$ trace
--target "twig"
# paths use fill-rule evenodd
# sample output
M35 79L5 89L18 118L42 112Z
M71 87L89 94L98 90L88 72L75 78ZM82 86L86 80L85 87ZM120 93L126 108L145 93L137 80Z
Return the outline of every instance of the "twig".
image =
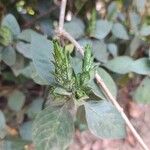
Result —
M96 78L97 82L101 87L104 93L106 94L107 98L111 100L111 101L119 112L129 128L139 143L140 143L144 150L149 150L149 149L135 129L131 123L121 107L114 97L113 97L111 93L100 76L96 73L95 76L95 80ZM64 20L61 19L64 19L65 9L67 7L63 5L66 5L67 0L62 0L61 7L60 15L59 26L59 32L58 30L59 35L61 35L67 39L75 45L77 49L81 54L82 56L84 55L84 51L83 49L73 37L63 29Z
M35 18L35 19L31 20L33 21L30 21L23 25L23 28L28 28L34 25L36 21L47 16L58 7L56 6L52 6L54 7L51 7L48 11L41 14L36 17Z
M62 0L61 5L60 13L59 20L59 29L60 31L63 30L64 23L65 13L66 8L67 0Z

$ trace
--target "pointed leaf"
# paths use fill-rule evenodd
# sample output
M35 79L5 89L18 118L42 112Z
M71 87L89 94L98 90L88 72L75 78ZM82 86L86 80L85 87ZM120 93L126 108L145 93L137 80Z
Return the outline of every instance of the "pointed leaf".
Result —
M113 35L118 38L120 39L127 40L129 39L129 37L125 28L121 23L115 23L113 26L112 31Z
M33 141L37 150L41 150L42 149L47 150L51 149L52 150L64 150L69 144L72 138L74 131L73 123L73 119L69 112L68 112L66 108L62 107L63 108L49 107L39 113L36 118L33 125Z
M149 92L150 88L150 78L149 77L145 77L138 87L137 88L133 94L133 99L140 103L149 104L150 104L150 90Z
M124 121L119 113L116 109L111 103L104 100L97 102L86 102L85 105L86 117L88 125L89 130L96 136L100 138L118 139L126 137L125 136L125 125Z
M53 77L51 73L52 73L54 67L51 61L53 60L53 53L52 55L53 47L53 43L50 41L45 37L37 33L35 33L31 35L31 52L33 63L39 75L42 79L47 81L48 84L50 84L54 81Z

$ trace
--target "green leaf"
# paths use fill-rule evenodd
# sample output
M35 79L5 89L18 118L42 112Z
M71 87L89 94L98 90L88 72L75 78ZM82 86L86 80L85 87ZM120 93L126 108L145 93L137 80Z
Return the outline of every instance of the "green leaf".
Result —
M149 36L150 34L150 25L148 26L144 25L144 27L143 25L140 31L140 34L143 36Z
M81 59L77 57L72 57L71 60L71 65L75 73L76 74L80 73L82 70L82 59Z
M20 32L20 28L18 23L16 19L12 14L9 14L5 16L2 21L2 26L7 26L12 32L14 36L17 36Z
M30 105L29 106L26 113L27 113L28 117L32 119L34 119L37 114L42 110L42 106L44 101L44 99L40 97L39 97L35 99L34 99Z
M6 134L5 125L6 127L6 122L5 117L2 111L0 109L0 137L2 140L5 136Z
M54 79L51 73L52 72L54 67L51 61L53 60L53 53L52 55L53 47L53 43L50 41L45 37L37 33L35 33L31 35L31 52L33 63L36 69L36 70L41 78L44 80L46 80L48 84L51 84L54 80Z
M136 0L135 3L136 6L139 13L143 14L145 9L146 1L147 0Z
M85 105L86 117L88 125L89 130L96 136L100 138L118 139L123 138L124 138L126 134L125 133L125 125L124 121L119 113L116 109L111 103L104 100L97 102L86 102Z
M33 141L37 150L43 150L41 149L47 150L51 149L52 150L65 150L70 143L72 139L74 132L73 118L72 117L65 107L60 108L56 107L52 107L50 106L39 113L36 118L33 125Z
M139 74L146 75L150 75L150 60L147 58L143 58L145 57L138 59L133 62L130 67L131 71L136 73Z
M98 20L96 23L96 25L95 34L94 34L96 38L100 39L104 39L109 33L110 32L112 27L112 23L106 20Z
M42 79L37 72L33 63L34 62L30 62L29 65L24 68L19 70L18 73L19 74L21 74L28 78L29 78L33 79L35 83L42 85L47 85L49 84L45 81L47 80Z
M0 27L0 44L4 45L2 46L7 46L11 44L12 40L12 36L11 32L9 28L5 26L1 26L3 27Z
M118 54L118 49L117 45L113 43L109 43L107 46L109 53L112 54L113 57L116 57Z
M117 57L116 57L113 59L107 62L104 66L108 69L114 72L121 74L125 74L131 71L130 67L131 69L131 66L132 62L133 64L133 59L127 56L119 56Z
M114 97L116 98L117 94L117 88L115 83L112 78L104 69L100 68L99 69L98 67L97 72L101 77L108 88ZM103 99L105 99L105 95L104 95L102 90L100 88L94 81L95 80L90 80L88 84L88 85L91 89L94 94L99 97Z
M112 32L114 36L120 39L127 40L129 39L129 37L125 28L121 23L115 23L112 28Z
M135 36L132 40L129 46L129 52L130 56L133 56L136 52L141 44L141 41L138 36Z
M76 39L77 39L84 35L85 26L82 20L78 18L73 18L70 22L66 22L64 25L65 30L69 33L72 35L70 36L72 36Z
M20 41L18 42L17 42L16 46L16 50L20 53L25 57L27 58L31 58L32 56L31 55L30 44L29 43L25 43L25 42Z
M30 121L23 123L19 128L19 132L21 137L23 140L32 141L32 121Z
M120 56L118 57L117 57L107 62L104 66L110 70L117 73L121 74L125 74L130 72L134 72L138 74L147 75L149 75L150 73L150 62L148 58L142 58L135 60L134 61L131 57L125 56Z
M20 111L23 106L25 102L25 96L21 91L15 90L9 95L8 100L8 105L10 109L16 111L16 112Z
M140 24L141 18L136 12L130 12L129 15L130 22L132 31L136 34L137 31L138 33L138 25Z
M5 48L2 50L2 60L9 66L11 66L15 64L16 60L16 53L13 47L11 46L9 46Z
M115 20L117 16L118 12L118 9L116 1L112 1L109 5L107 10L108 14L107 12L108 18L110 18L111 20Z
M150 86L150 78L149 77L145 77L138 87L137 88L133 94L133 99L138 102L140 103L149 104L150 104L150 90L149 92Z

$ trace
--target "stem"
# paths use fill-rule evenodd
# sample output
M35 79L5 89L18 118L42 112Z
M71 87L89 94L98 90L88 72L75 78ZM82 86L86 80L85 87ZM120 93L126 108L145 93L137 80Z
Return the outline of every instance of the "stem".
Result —
M63 30L64 23L65 13L66 8L67 0L62 0L61 5L60 13L59 20L59 29L60 31Z
M96 78L97 82L102 89L104 93L107 97L107 98L111 100L111 101L119 112L127 125L131 131L132 133L143 148L145 150L149 150L149 149L133 126L128 118L124 112L123 109L112 95L111 93L105 84L100 76L96 73L95 76L95 80ZM67 39L75 45L77 49L81 54L82 56L84 55L84 51L83 49L75 39L68 33L63 29L64 19L64 17L66 5L67 0L62 0L61 6L59 25L59 29L58 34L61 35Z

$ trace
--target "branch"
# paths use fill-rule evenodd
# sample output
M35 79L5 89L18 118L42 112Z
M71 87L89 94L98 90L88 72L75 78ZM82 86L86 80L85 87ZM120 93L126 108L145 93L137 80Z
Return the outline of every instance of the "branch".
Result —
M97 82L102 89L104 93L107 97L107 98L111 100L111 101L119 112L127 125L139 143L140 143L144 150L149 150L149 149L135 129L124 112L122 108L113 96L105 84L100 76L96 73L95 76L95 78ZM84 51L83 49L75 39L68 33L63 29L64 22L64 18L66 5L67 0L62 0L61 7L59 22L59 30L57 32L59 35L65 37L67 39L76 46L77 50L81 53L82 57L84 55Z
M64 23L65 13L66 8L67 0L62 0L61 5L60 13L59 20L59 29L60 31L63 30Z

